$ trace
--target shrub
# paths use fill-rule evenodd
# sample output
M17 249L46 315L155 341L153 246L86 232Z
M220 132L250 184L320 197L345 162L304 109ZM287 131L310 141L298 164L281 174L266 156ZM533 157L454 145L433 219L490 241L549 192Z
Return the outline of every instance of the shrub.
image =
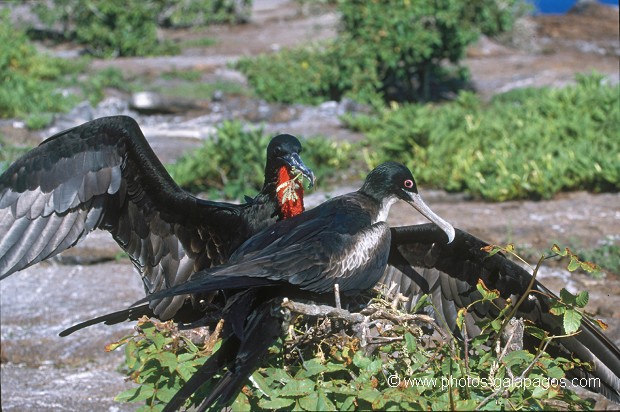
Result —
M5 118L16 117L25 118L28 124L29 119L37 119L49 113L69 110L77 101L75 96L63 94L58 87L57 80L70 73L75 73L83 68L83 65L77 64L58 58L54 58L38 52L34 46L29 42L24 32L14 27L6 11L0 13L0 80L2 84L0 91L0 117Z
M489 105L483 105L478 97L470 93L462 93L456 101L439 106L423 105L405 105L385 110L377 116L346 117L347 123L367 135L370 167L386 160L399 160L411 167L420 183L441 187L451 191L462 191L491 200L504 200L520 198L548 198L561 191L583 189L602 191L620 189L620 142L617 138L617 131L620 127L620 86L604 85L600 76L578 76L576 85L560 89L528 89L511 92L498 96Z
M245 195L254 196L262 187L264 180L265 150L272 136L264 134L262 129L246 129L241 122L231 121L222 123L217 129L217 135L206 141L201 148L183 157L173 164L167 166L172 176L179 185L193 192L208 191L210 198L223 197L242 200ZM319 137L309 139L302 139L303 150L302 157L306 163L322 181L328 181L337 171L349 166L352 152L350 144L332 142Z
M476 285L481 297L465 310L475 312L475 305L498 306L499 317L478 322L482 332L465 343L442 333L435 337L425 336L421 326L428 327L420 318L396 309L393 300L381 294L364 310L375 326L365 338L369 345L361 346L359 325L348 320L300 315L292 317L289 335L272 347L232 405L233 410L467 410L591 409L594 401L579 396L567 388L563 380L571 369L586 366L577 360L551 356L547 350L550 342L563 336L552 336L526 322L521 324L526 333L540 339L541 343L533 352L509 347L513 343L524 344L515 332L507 342L501 337L511 319L511 314L520 302L509 302L507 306L500 307L499 292L487 289L481 281ZM146 403L140 410L159 410L190 377L204 360L203 354L209 355L217 348L218 328L211 334L202 330L193 334L203 336L204 345L192 343L169 322L163 324L143 319L139 323L138 332L107 347L113 349L126 344L125 372L139 385L120 394L116 400ZM564 334L574 333L580 326L589 297L587 291L574 295L562 289L559 300L552 305L551 314L563 317ZM562 252L556 246L554 251L570 259L568 266L591 268L590 262L582 262L568 250ZM186 402L185 407L198 404L208 394L208 382ZM464 311L460 311L456 322L462 328ZM511 253L509 248L492 248L491 254L500 250ZM416 309L420 309L429 302L423 298Z
M233 22L246 20L251 9L251 0L185 0L181 1L165 0L53 0L49 2L36 2L34 10L50 32L32 31L36 36L59 38L65 41L74 41L87 46L87 50L93 55L102 57L123 56L135 56L178 53L179 49L172 43L158 39L158 26L173 27L187 27L197 25L204 25L216 22Z
M333 83L340 79L337 66L333 57L332 49L318 45L308 47L282 51L282 52L268 55L264 54L254 58L242 58L236 63L235 67L244 73L257 94L262 98L268 101L276 101L284 103L297 103L316 104L323 101L337 99L341 97L340 89Z
M0 15L0 80L3 86L0 90L0 118L17 118L24 119L27 126L34 129L43 127L50 123L54 113L69 111L81 98L87 98L93 105L103 98L103 89L109 86L126 90L127 86L121 73L118 69L111 68L81 76L88 61L83 59L69 60L58 58L39 52L28 39L24 31L13 26L7 13L3 11Z
M401 101L427 100L444 92L447 79L456 77L460 85L467 77L466 71L458 66L467 45L476 40L480 32L495 34L510 28L514 20L522 11L519 0L478 0L470 3L454 0L430 1L392 0L388 2L349 0L338 1L338 9L341 15L341 27L337 39L323 46L285 51L275 55L241 60L236 66L245 73L258 94L269 100L285 102L313 102L317 100L338 99L345 95L353 96L358 100L375 103L379 98ZM457 66L455 71L447 71L441 64L446 60Z
M185 27L206 25L214 23L239 23L246 22L250 17L252 6L252 0L185 0L181 1L165 0L158 0L157 2L161 8L158 18L159 24L165 27Z
M160 42L157 37L157 18L160 8L158 2L135 0L55 0L50 3L44 2L39 3L34 7L40 19L51 28L60 21L63 27L60 34L65 40L74 41L87 45L87 50L93 55L103 57L145 55L178 51L169 43Z

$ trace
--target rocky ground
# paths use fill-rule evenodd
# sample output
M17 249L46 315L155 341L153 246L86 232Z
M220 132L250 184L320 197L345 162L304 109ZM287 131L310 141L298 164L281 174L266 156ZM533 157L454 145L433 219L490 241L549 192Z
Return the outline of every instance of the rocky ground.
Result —
M141 297L143 293L140 281L128 261L116 261L117 247L106 233L96 233L60 259L41 264L12 276L0 283L2 372L1 377L2 410L11 411L131 411L135 406L113 402L113 396L129 385L116 370L122 359L122 353L104 353L103 346L132 331L130 325L93 327L66 338L58 338L58 332L80 320L123 307ZM469 50L465 63L471 68L474 86L484 96L522 86L560 86L571 82L575 73L597 70L614 82L619 80L618 64L620 52L617 8L595 7L565 16L543 16L521 20L513 34L500 42L485 38ZM556 242L576 248L592 248L605 239L620 243L620 194L566 193L548 201L520 201L489 203L466 199L462 196L421 188L422 195L437 212L455 225L494 243L513 242L532 255ZM236 118L255 123L264 122L269 132L282 131L306 136L319 133L338 139L359 139L357 135L343 128L337 116L352 107L348 104L329 102L317 107L270 105L255 99L230 96L201 104L191 110L173 115L145 116L129 107L130 96L115 94L96 109L83 104L68 115L59 116L53 125L42 133L30 133L15 122L0 122L1 134L15 142L35 142L65 128L104 115L126 113L137 118L158 155L165 161L173 160L212 134L214 125L223 119ZM252 23L243 26L210 28L203 32L174 32L165 35L189 38L207 34L217 39L217 44L206 48L185 50L180 56L93 61L93 67L116 66L129 73L156 75L172 68L202 70L204 81L233 80L243 84L243 77L226 67L226 63L244 55L252 55L335 35L336 16L328 10L302 10L295 2L284 0L255 1ZM620 311L617 304L620 293L620 281L612 273L598 280L583 274L566 272L555 266L544 266L540 279L554 291L566 286L571 291L588 289L591 295L589 310L609 323L609 337L620 345ZM396 206L391 215L392 224L410 224L422 222L422 218L405 207ZM353 189L344 187L310 195L308 205L316 204L327 196ZM75 50L55 49L57 53L70 56Z

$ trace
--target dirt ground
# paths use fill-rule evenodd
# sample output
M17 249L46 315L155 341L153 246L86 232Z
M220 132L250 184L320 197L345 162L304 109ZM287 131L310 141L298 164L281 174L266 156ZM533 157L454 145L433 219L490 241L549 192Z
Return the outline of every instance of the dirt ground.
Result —
M132 411L135 406L113 402L113 397L129 385L116 370L122 359L122 353L104 353L105 345L131 332L132 325L90 328L68 338L58 338L58 332L77 322L102 313L122 308L143 296L140 281L128 261L115 261L117 246L106 233L96 233L61 259L41 264L12 276L0 283L2 372L1 377L2 411ZM522 86L561 86L572 81L575 73L596 70L606 75L613 82L618 82L620 49L617 9L596 7L585 12L559 16L541 16L524 20L510 37L500 42L485 38L469 50L465 64L470 67L475 87L484 96ZM576 250L595 247L606 238L620 243L620 194L593 194L582 192L563 194L547 201L518 201L490 203L467 199L463 196L420 188L421 194L436 212L456 226L492 243L512 242L534 256L556 242ZM313 40L334 37L338 18L332 11L300 9L297 3L285 0L255 1L252 21L247 25L232 27L213 27L204 31L168 32L165 36L191 38L208 35L218 40L215 46L185 50L180 56L92 61L93 68L115 66L129 73L160 73L174 68L203 70L206 80L237 77L225 65L238 57L273 51ZM540 280L557 293L563 286L572 291L589 290L591 296L588 310L609 323L608 336L620 345L620 280L610 273L598 280L584 274L567 272L555 265L544 267ZM336 116L326 117L317 123L314 109L295 109L287 120L277 124L278 130L304 135L320 132L338 139L357 138L342 127ZM160 157L170 160L200 143L190 138L174 140L157 136L153 120L144 119L145 133ZM45 134L31 133L11 122L0 124L3 135L14 141L39 141ZM390 222L395 225L421 223L423 219L406 207L396 205L391 213ZM308 205L316 204L327 196L357 188L343 186L328 193L319 192L309 195Z

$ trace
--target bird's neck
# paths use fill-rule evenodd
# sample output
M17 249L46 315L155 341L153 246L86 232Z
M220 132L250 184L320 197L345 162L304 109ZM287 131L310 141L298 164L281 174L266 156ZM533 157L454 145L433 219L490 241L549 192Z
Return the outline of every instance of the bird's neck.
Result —
M291 174L287 167L283 166L278 170L275 188L275 192L281 219L286 219L298 215L304 211L304 207L303 198L304 194L303 185L303 181L297 176Z
M379 206L378 212L373 224L379 222L383 222L387 221L388 216L391 206L399 199L394 196L389 196L382 199Z

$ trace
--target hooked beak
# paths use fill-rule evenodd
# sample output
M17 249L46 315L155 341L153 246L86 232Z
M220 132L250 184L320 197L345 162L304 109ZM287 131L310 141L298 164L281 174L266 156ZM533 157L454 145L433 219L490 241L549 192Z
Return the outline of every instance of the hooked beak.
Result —
M406 201L411 205L426 218L437 225L448 237L448 243L450 243L454 240L455 236L455 231L452 225L451 225L440 217L430 209L430 207L426 205L418 193L410 193L410 200Z
M301 172L303 176L305 176L309 181L309 188L313 188L315 181L315 176L311 169L308 168L303 162L300 157L297 153L292 153L281 158L290 166L292 170L297 170Z

